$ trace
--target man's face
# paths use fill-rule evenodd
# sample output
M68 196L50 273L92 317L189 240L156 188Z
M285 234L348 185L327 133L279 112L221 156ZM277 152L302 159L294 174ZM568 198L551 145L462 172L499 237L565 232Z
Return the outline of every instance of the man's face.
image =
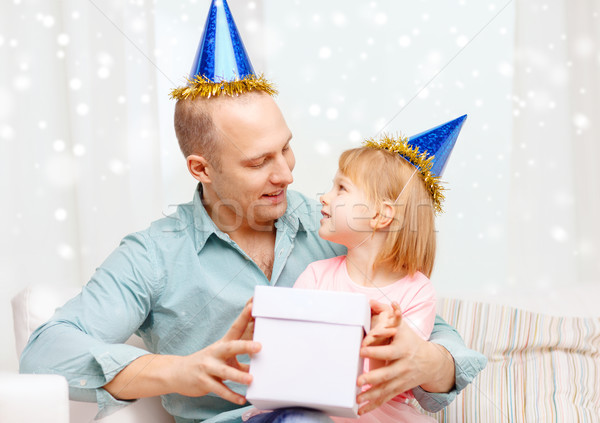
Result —
M263 93L257 94L253 93L246 98L230 99L216 103L212 115L217 131L218 141L217 154L221 163L217 169L213 167L210 187L218 199L213 206L213 219L217 219L221 216L231 217L233 212L239 224L248 223L254 228L271 226L272 222L283 215L287 206L287 186L293 182L292 171L295 165L295 158L290 146L292 135L277 105L271 97Z

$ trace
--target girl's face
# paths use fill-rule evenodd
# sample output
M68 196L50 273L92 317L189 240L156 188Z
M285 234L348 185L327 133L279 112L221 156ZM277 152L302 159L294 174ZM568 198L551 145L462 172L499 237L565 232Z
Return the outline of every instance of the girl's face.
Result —
M334 177L332 190L320 197L323 217L320 221L319 235L324 239L343 245L349 248L356 246L372 233L373 229L371 222L377 213L375 208L368 200L364 192L349 179L338 171Z

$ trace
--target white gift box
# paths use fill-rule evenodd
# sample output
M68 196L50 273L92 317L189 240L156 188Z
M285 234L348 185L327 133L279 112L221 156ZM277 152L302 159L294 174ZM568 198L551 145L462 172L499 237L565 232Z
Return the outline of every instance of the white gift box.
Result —
M253 315L255 319L254 340L262 344L262 350L251 357L250 370L253 380L248 388L246 397L257 409L272 409L297 406L319 409L330 415L345 417L357 417L356 395L361 391L356 384L357 377L363 372L363 360L359 355L360 345L365 334L370 329L370 308L367 298L361 294L339 292L256 286L253 306Z

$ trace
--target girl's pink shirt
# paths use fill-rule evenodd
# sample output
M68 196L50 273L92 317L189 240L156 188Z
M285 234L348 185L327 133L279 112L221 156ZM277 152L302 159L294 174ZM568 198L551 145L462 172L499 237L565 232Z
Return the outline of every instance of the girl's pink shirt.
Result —
M295 282L294 288L311 289L351 292L364 294L370 300L374 300L388 305L395 301L400 305L404 321L420 336L427 341L433 329L436 314L435 305L435 291L430 280L420 272L405 277L393 283L381 287L360 285L351 280L346 267L346 256L340 256L329 259L312 262ZM413 397L409 391L393 399L397 401L405 401Z

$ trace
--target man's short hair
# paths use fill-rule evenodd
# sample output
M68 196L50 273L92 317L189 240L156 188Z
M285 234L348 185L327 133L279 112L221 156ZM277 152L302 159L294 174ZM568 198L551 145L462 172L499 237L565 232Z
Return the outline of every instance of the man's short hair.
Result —
M174 120L175 132L184 158L194 154L202 156L214 166L218 168L220 164L218 153L218 134L217 129L213 122L211 114L211 107L207 104L211 99L197 98L193 100L189 99L181 99L177 101L175 109Z

